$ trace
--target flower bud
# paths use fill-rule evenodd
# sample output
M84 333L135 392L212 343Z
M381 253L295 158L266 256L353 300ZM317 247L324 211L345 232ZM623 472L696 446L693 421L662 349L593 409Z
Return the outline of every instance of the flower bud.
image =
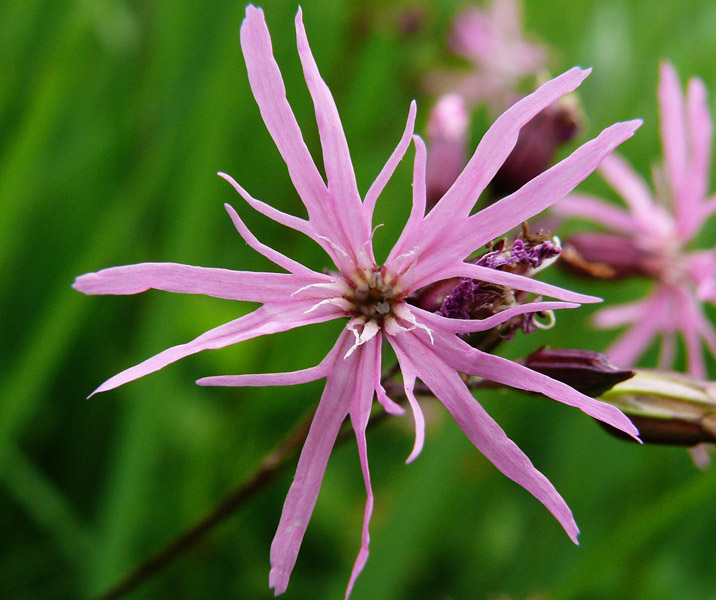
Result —
M685 446L691 446L705 442L716 443L716 383L696 379L684 374L664 371L637 370L636 375L627 381L618 384L601 396L602 400L616 406L630 418L640 431L640 437L644 442ZM610 428L610 432L622 438L620 433Z
M627 380L634 376L634 371L620 369L609 362L608 358L603 354L589 350L571 349L553 349L546 347L542 347L524 360L524 364L531 369L565 383L584 394L594 397L603 394L618 384Z
M560 146L575 138L582 128L582 114L574 95L568 95L539 113L521 129L516 145L493 179L490 185L492 194L497 198L510 194L518 189L551 166L555 155Z
M427 198L427 211L432 208L452 185L467 163L467 138L469 123L469 112L465 101L462 96L453 93L442 96L430 112L427 128L427 145L428 149L426 178Z

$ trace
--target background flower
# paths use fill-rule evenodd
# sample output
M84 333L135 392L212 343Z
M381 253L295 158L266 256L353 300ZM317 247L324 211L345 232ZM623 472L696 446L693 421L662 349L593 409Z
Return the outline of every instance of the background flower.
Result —
M615 276L638 274L654 279L654 288L648 296L633 303L604 308L595 315L596 326L608 328L628 324L628 329L606 351L617 365L632 367L659 334L662 339L660 367L671 368L675 359L676 334L680 334L685 345L689 372L699 379L707 376L702 350L703 343L716 355L716 333L700 304L716 301L716 249L696 250L690 247L698 232L716 209L716 197L708 195L712 140L712 125L704 84L699 78L690 79L684 95L674 69L669 63L662 63L658 93L660 113L660 128L664 157L663 162L654 167L654 192L627 162L615 155L608 157L599 169L602 175L628 206L626 210L592 197L574 195L555 207L555 214L593 220L615 233L609 234L577 234L568 240L586 261L601 264L613 270Z

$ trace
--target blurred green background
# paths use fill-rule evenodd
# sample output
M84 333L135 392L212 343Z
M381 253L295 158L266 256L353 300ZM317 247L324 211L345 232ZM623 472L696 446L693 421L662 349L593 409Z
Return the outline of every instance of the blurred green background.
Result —
M112 374L251 309L228 301L153 292L133 297L85 297L69 288L76 275L117 264L156 260L261 271L269 266L238 238L221 204L232 202L263 241L319 269L326 265L315 245L251 213L215 171L228 171L255 196L291 212L299 203L250 93L237 35L245 6L239 2L4 0L0 25L0 246L2 349L0 388L0 599L73 599L96 595L190 524L253 472L258 462L316 402L323 382L292 388L242 389L198 388L193 380L206 375L287 370L316 364L330 345L338 324L314 327L192 357L133 384L88 400L86 395ZM511 391L479 394L487 409L564 495L581 527L580 547L573 546L551 515L532 496L504 477L478 453L434 401L424 401L429 420L426 448L415 464L403 465L412 445L410 419L393 419L368 433L375 500L370 560L354 591L353 599L654 599L713 598L716 587L716 469L699 473L683 449L633 446L611 438L580 412ZM616 120L643 117L646 125L621 150L644 174L659 154L655 96L658 60L672 59L683 79L697 73L716 91L715 3L530 0L525 5L526 28L552 46L555 73L577 64L596 68L579 92L588 118L584 140ZM333 90L349 139L361 190L365 191L399 138L411 98L418 98L420 133L431 101L420 88L423 74L453 62L443 44L452 18L463 2L303 0L304 20L321 72ZM292 468L208 538L130 598L268 598L269 547L292 474ZM335 450L286 598L342 598L359 542L365 494L353 440ZM293 107L312 151L319 150L314 120L295 50L293 2L263 3ZM542 344L603 349L614 334L589 330L590 307L559 316L557 328L517 339L506 351L518 357ZM378 247L387 248L409 206L410 163L404 164L380 201ZM548 273L551 280L614 300L633 298L647 289L639 282L624 287L598 286ZM402 28L406 13L420 17L411 34Z

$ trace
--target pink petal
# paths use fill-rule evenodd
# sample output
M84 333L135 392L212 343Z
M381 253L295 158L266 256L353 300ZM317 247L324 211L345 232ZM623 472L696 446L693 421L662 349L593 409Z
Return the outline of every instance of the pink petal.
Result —
M336 345L319 364L313 367L291 372L256 374L249 374L230 376L217 376L201 378L196 383L202 386L258 387L269 386L284 386L295 385L314 381L327 376L330 372L336 357Z
M687 163L687 146L686 129L684 119L684 105L683 96L677 74L672 65L668 63L661 63L658 91L661 139L666 171L671 188L677 214L687 212L690 207L683 205L685 199L684 192Z
M457 264L444 267L440 272L440 279L449 279L455 277L464 277L496 284L540 295L544 295L571 302L592 303L602 302L600 298L574 292L525 276L469 263L457 263ZM415 283L414 288L422 287L422 284Z
M674 333L668 332L662 332L662 338L658 364L658 368L667 370L671 368L673 364L675 355L675 337Z
M606 353L615 365L626 368L633 366L665 324L672 322L674 317L669 298L669 293L661 288L657 288L644 302L624 306L624 316L633 314L635 318L629 319L635 323L614 342L609 346ZM619 313L613 313L612 322L617 324ZM598 323L604 323L603 316Z
M598 137L582 145L568 157L533 179L511 195L473 215L470 219L471 226L468 231L477 237L471 246L478 248L536 215L562 198L591 173L613 149L632 136L636 129L642 124L641 119L615 124L602 131Z
M413 313L420 315L420 320L426 324L431 330L433 326L455 333L467 333L487 330L505 322L518 315L567 308L578 308L580 304L561 302L532 302L513 307L502 311L490 317L479 319L464 319L448 318L436 313L431 313L414 306L410 307Z
M458 260L462 260L475 250L544 210L562 198L598 166L602 159L618 145L631 136L641 124L639 120L615 124L601 132L599 136L583 145L562 161L533 179L511 195L484 209L462 222L444 214L442 225L444 229L439 237L432 237L432 232L426 237L416 234L414 244L421 247L420 261L416 265L415 285L419 287L445 278L442 269ZM426 217L426 222L435 214L435 209Z
M387 413L393 415L404 415L405 409L389 397L381 383L382 375L382 366L381 362L382 354L381 350L382 346L382 335L377 335L374 339L378 345L378 349L375 353L375 361L374 361L372 378L376 383L375 390L377 399Z
M295 20L298 51L307 85L313 100L322 149L333 213L336 218L336 229L343 228L346 241L346 248L352 248L356 255L366 241L370 239L371 223L363 219L361 203L347 142L334 100L329 89L321 77L310 49L302 19L302 12L299 7Z
M314 299L287 301L281 304L265 305L249 314L206 332L190 342L172 347L112 377L95 390L92 395L109 390L159 370L170 364L187 356L209 349L218 349L256 337L293 329L307 324L324 322L344 315L342 309L329 305L325 305L314 311L306 313L315 303Z
M345 252L345 243L342 232L335 228L335 220L330 210L331 203L329 193L304 141L298 124L286 98L286 92L280 71L273 57L271 41L262 10L249 4L246 10L246 17L241 27L241 43L251 87L265 124L288 168L291 179L308 212L310 221L334 244ZM345 266L338 251L334 258L338 267Z
M435 207L427 219L440 221L450 217L467 216L482 192L497 172L516 144L520 129L538 113L562 96L577 88L591 71L575 67L542 85L534 92L518 101L497 119L484 136L466 167L455 183Z
M654 211L663 211L654 201L651 191L642 177L623 159L613 152L603 160L599 168L601 174L607 182L626 202L637 221L644 222L654 221Z
M413 133L417 108L414 99L410 105L407 121L404 132L398 144L379 174L372 184L365 196L364 203L364 218L368 223L372 223L374 210L377 199L389 181L408 148Z
M527 456L508 438L500 427L484 410L468 390L456 371L447 365L429 344L422 341L412 331L394 337L391 342L414 362L420 378L431 390L451 414L456 422L471 441L500 471L534 495L558 520L572 540L577 543L578 529L569 508L551 483L532 464Z
M250 231L243 222L233 207L228 204L224 204L225 208L238 232L250 247L258 252L279 266L292 273L306 273L312 271L300 263L265 245L258 240Z
M406 460L406 464L412 462L421 452L424 445L425 433L425 420L420 406L414 394L414 388L417 375L417 372L409 356L404 353L399 344L392 343L394 336L387 336L393 347L399 362L402 376L405 393L411 407L415 424L415 439L413 448L410 454Z
M374 502L367 456L366 435L366 428L370 417L374 388L380 383L380 375L376 381L374 367L376 355L380 353L380 336L376 336L364 344L356 370L353 374L354 380L354 386L352 393L350 415L352 425L356 436L361 468L363 474L367 495L361 539L361 546L352 570L345 597L349 597L358 576L366 564L369 553L369 525L372 514Z
M434 350L447 365L459 371L503 384L518 389L540 393L564 404L575 407L588 415L622 431L638 440L638 431L627 417L616 407L585 395L567 385L512 361L479 351L453 335L447 335L442 331L433 328Z
M262 214L278 223L298 231L312 238L313 238L315 233L309 221L300 218L280 211L272 206L254 198L228 174L219 172L218 175L231 184L234 188L250 206Z
M304 286L325 281L325 276L316 273L314 278L290 274L235 271L224 269L199 267L173 263L143 263L104 269L94 273L85 274L77 278L73 286L76 290L89 295L127 295L140 293L152 289L177 293L198 294L233 300L260 302L282 301L292 293Z
M679 328L684 338L685 343L688 368L688 372L694 377L707 380L708 376L704 360L701 342L701 327L704 320L699 303L688 293L683 290L678 290L678 297L676 300L680 309Z
M241 27L241 44L246 63L251 88L260 110L262 117L288 168L293 182L302 200L306 203L310 213L315 204L326 195L325 185L303 140L299 126L287 101L285 89L280 71L273 57L271 41L262 10L249 4L246 10L246 17Z
M582 194L574 193L562 199L552 207L552 214L564 217L570 217L584 219L596 222L610 229L628 234L632 234L639 224L632 215L623 209L603 200Z
M417 135L412 137L415 147L415 154L413 172L413 200L410 214L397 243L396 243L389 255L388 262L394 262L402 251L400 249L405 247L404 240L408 239L412 239L415 231L419 230L422 225L426 209L426 165L427 151L424 141Z
M594 315L593 320L596 327L601 328L609 328L618 327L637 320L641 318L648 311L643 300L637 302L608 307L600 310Z
M686 115L688 126L690 149L690 159L688 179L686 183L689 197L695 210L679 214L679 229L683 238L688 239L696 233L705 219L703 203L708 190L711 159L712 125L705 86L700 79L692 78L688 84L686 100Z
M341 426L350 409L356 374L363 348L361 348L345 360L341 358L347 351L352 343L352 335L345 329L334 348L336 357L301 453L294 478L286 498L277 531L271 546L271 569L268 582L277 595L285 592L304 535L318 496L329 457Z

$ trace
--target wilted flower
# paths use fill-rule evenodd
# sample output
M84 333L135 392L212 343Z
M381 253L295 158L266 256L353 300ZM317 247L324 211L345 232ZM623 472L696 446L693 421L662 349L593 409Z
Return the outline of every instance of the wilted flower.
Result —
M706 219L716 211L716 197L707 197L711 151L712 123L709 115L705 88L700 79L689 80L685 99L674 68L665 62L661 67L659 89L660 122L664 164L654 172L655 193L651 192L642 178L622 159L615 155L606 158L599 169L606 181L626 201L627 210L596 198L574 195L567 198L554 208L558 215L586 218L601 224L615 233L596 233L580 234L569 240L579 253L587 268L601 269L604 276L644 275L655 279L655 287L647 297L634 303L603 309L595 315L595 324L605 328L629 324L629 328L606 352L620 366L632 366L657 335L662 335L660 368L672 366L674 358L675 335L680 332L685 342L689 373L703 379L706 373L702 351L702 342L716 355L716 332L703 311L702 301L716 302L716 250L688 250L689 245Z
M399 414L405 411L387 396L381 382L381 346L385 340L394 348L401 368L405 393L415 418L416 438L409 462L422 450L425 422L413 392L417 377L436 395L477 448L508 476L527 489L553 513L574 541L579 533L571 513L561 496L474 399L459 373L467 373L520 389L541 392L636 437L637 430L617 408L583 395L568 386L511 361L473 349L456 335L488 329L522 313L566 307L597 300L519 275L465 262L470 253L554 203L588 175L613 148L632 135L641 122L617 123L510 196L470 217L472 206L516 142L520 128L545 107L578 86L589 72L576 68L552 80L505 112L486 134L462 174L433 210L425 216L425 145L416 136L412 210L402 234L384 262L379 265L372 252L372 220L375 201L409 146L415 115L413 104L402 139L362 201L359 195L346 140L332 95L320 76L308 45L300 10L295 20L299 55L316 114L327 182L322 178L308 150L287 99L281 75L272 55L270 36L261 10L249 5L240 33L251 87L265 123L288 168L292 180L309 216L305 219L286 214L254 198L228 176L224 175L249 205L275 221L306 234L326 251L338 270L328 273L318 273L258 242L231 206L226 207L237 229L248 244L288 273L261 273L204 268L168 263L149 263L112 268L78 277L74 287L87 294L134 294L151 288L262 303L260 309L209 331L190 342L169 349L109 379L96 390L108 390L158 370L179 359L203 350L219 348L255 337L339 318L348 320L334 347L319 365L296 372L212 377L199 380L200 385L250 386L293 385L326 377L326 384L306 440L271 549L270 584L279 594L286 589L340 426L348 415L355 431L367 495L361 545L348 586L347 595L368 557L368 525L373 507L365 433L375 395L388 413ZM409 304L406 299L414 291L438 280L467 277L568 301L519 305L482 320L449 319Z

